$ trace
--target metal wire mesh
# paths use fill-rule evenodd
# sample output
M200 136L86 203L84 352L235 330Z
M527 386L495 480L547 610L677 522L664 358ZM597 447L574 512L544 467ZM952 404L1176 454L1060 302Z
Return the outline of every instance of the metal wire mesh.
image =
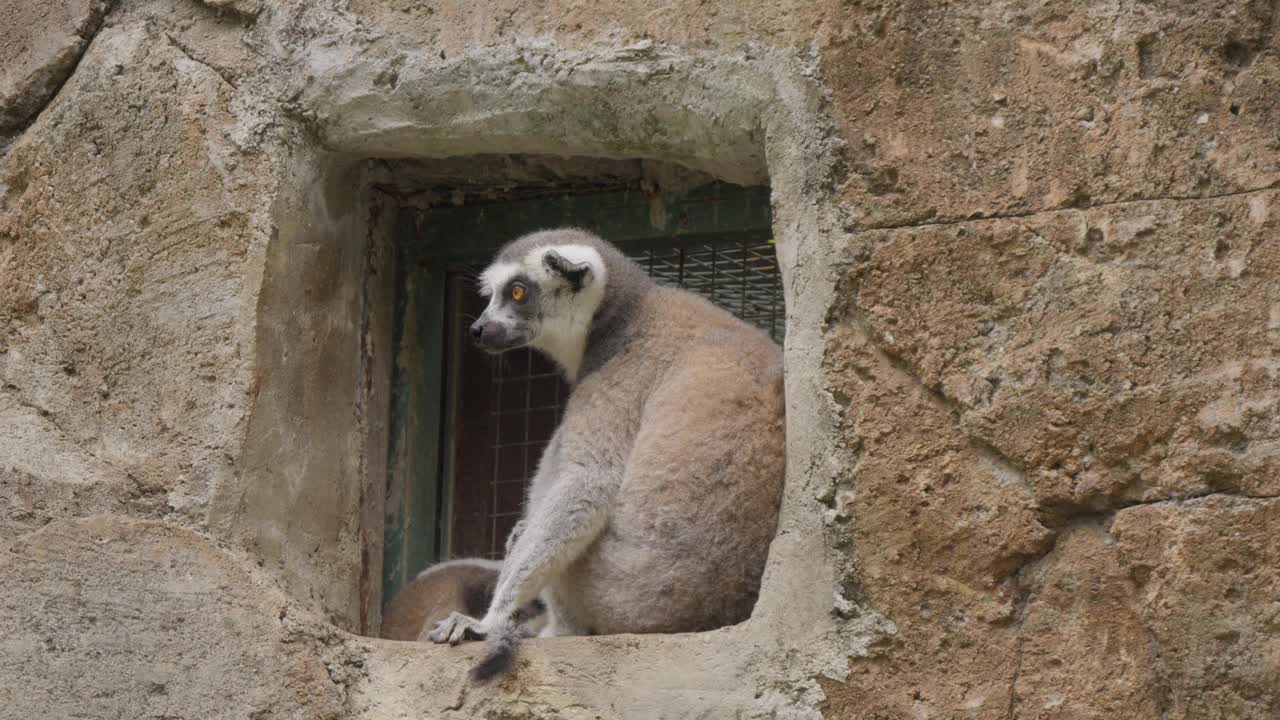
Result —
M482 554L494 559L502 557L506 538L522 512L526 488L544 448L559 421L568 390L551 363L534 352L523 350L505 353L490 364L490 416L493 429L488 521L484 547L452 549L455 556ZM702 296L769 333L777 341L782 342L785 327L781 280L772 242L711 242L629 253L658 283L686 289ZM464 368L462 372L484 372L484 368ZM461 408L465 412L486 411L474 408ZM455 507L455 516L464 514Z
M765 330L778 342L782 342L785 329L781 280L776 259L775 246L771 243L741 242L721 243L698 244L629 254L659 283L689 290L728 310L740 318Z
M491 500L486 555L494 559L502 556L506 538L522 512L526 487L543 449L558 423L567 389L555 368L543 358L527 349L504 354L491 364L492 404L490 410L494 434L491 446L493 473L490 482Z

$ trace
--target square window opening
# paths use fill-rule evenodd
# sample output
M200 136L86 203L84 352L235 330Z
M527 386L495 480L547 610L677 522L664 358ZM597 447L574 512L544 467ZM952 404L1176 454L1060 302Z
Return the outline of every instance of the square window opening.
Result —
M466 557L501 559L507 536L523 510L526 486L560 418L569 390L555 366L537 352L521 349L491 357L472 345L465 331L487 302L477 294L475 279L501 245L529 231L566 226L584 227L618 246L660 283L693 291L783 342L785 310L772 230L768 186L738 186L680 168L649 162L497 156L442 161L384 163L373 189L394 219L386 224L394 279L391 321L390 406L385 477L367 477L367 491L383 499L379 593L382 606L426 567L441 560Z

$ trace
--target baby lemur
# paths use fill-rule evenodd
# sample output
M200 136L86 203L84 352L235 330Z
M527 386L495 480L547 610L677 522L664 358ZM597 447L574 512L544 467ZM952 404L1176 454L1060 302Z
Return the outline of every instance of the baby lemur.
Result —
M488 637L490 647L472 676L480 681L510 669L520 634L514 611L541 593L548 606L548 623L541 635L687 632L714 628L746 620L755 602L769 544L775 531L784 475L784 405L781 349L766 334L692 293L660 286L612 245L581 229L560 229L527 234L505 246L481 276L481 293L490 296L489 304L469 331L481 347L495 353L527 345L556 361L571 386L564 416L541 457L530 485L524 515L511 542L490 604L482 619L455 612L436 626L430 639L455 644L467 637Z

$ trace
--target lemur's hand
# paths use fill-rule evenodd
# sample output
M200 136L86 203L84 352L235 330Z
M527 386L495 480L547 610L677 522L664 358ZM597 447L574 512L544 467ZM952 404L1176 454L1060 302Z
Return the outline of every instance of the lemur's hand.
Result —
M447 642L453 646L465 639L484 639L487 633L487 629L481 621L461 613L453 612L447 618L439 622L436 627L430 634L430 638L433 642L440 643Z

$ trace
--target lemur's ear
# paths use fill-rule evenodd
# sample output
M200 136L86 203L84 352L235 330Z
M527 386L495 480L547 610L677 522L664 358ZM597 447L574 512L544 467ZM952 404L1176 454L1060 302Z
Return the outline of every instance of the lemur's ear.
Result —
M575 292L580 290L590 282L592 273L590 265L585 262L574 263L566 258L554 249L550 249L543 255L543 262L546 268L554 274L561 276Z

